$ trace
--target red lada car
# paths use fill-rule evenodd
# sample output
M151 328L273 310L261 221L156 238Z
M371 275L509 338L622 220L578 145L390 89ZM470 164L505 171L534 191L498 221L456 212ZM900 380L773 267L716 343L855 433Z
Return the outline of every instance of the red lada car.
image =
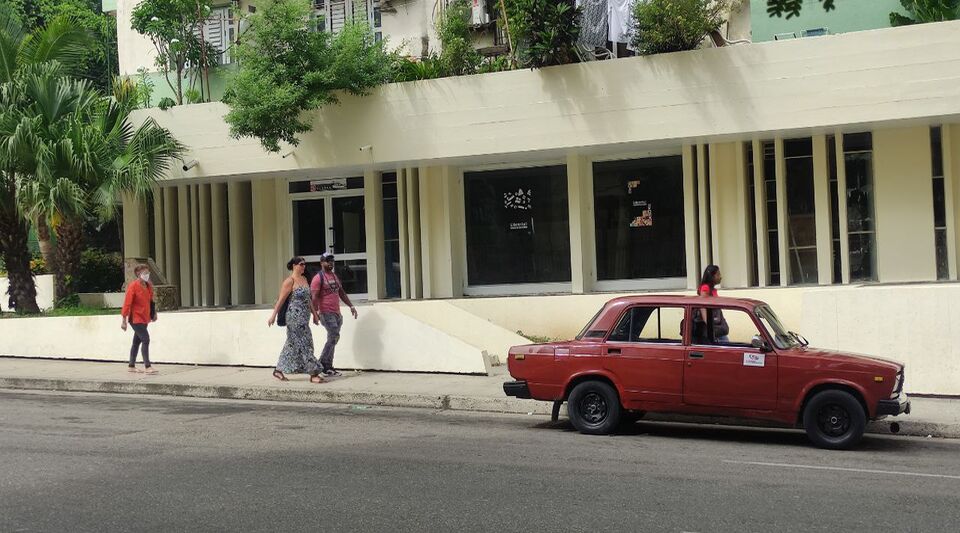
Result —
M804 428L811 441L817 446L834 449L850 448L862 438L867 421L910 412L910 403L903 391L903 364L868 357L811 348L802 336L786 330L768 305L758 300L675 296L634 296L610 300L573 341L516 346L509 350L508 369L515 381L503 383L508 396L567 403L570 422L582 433L605 434L614 431L623 419L637 418L647 412L724 416L765 420Z

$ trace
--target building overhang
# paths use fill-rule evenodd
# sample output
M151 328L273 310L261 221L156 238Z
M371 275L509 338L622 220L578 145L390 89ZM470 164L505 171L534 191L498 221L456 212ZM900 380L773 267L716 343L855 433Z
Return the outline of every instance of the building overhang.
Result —
M361 170L442 164L466 166L512 162L562 160L569 151L595 155L662 150L688 143L798 136L923 123L960 121L960 22L946 22L803 39L736 46L589 63L385 85L364 97L342 95L340 103L313 113L313 130L301 137L301 145L286 157L265 152L255 138L232 139L224 117L229 109L222 102L137 111L135 121L151 115L190 148L188 158L200 163L185 173L177 165L166 178L170 180L253 179L281 174L305 177L350 174Z

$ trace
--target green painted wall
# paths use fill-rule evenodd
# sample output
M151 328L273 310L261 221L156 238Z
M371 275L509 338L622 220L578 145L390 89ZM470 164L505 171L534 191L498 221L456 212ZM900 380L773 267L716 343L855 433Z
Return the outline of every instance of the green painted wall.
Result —
M803 30L825 27L833 34L889 27L889 13L893 11L905 13L899 0L836 0L834 10L826 12L818 0L804 0L801 16L788 19L784 17L771 17L766 13L767 4L766 0L751 0L750 10L752 33L752 41L757 42L774 40L774 35L781 33L795 32L799 34Z
M209 75L211 89L210 93L212 101L218 101L222 99L229 76L235 68L233 64L219 67L210 70ZM162 72L155 72L146 74L146 78L152 82L154 89L151 98L151 106L156 107L160 100L165 97L169 97L175 100L174 93ZM183 81L184 93L188 87L188 80ZM130 77L139 83L139 75L135 75ZM171 75L171 80L175 85L175 73ZM199 81L194 87L199 91Z
M102 0L101 4L102 8L102 12L107 13L115 12L117 9L118 0Z

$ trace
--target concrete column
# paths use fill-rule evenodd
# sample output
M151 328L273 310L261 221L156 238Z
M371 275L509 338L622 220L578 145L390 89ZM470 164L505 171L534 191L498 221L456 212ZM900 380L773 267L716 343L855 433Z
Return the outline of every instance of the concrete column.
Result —
M384 231L383 198L382 189L382 178L380 172L367 169L364 173L364 211L366 231L367 278L367 300L379 300L385 298Z
M178 194L178 213L180 273L181 304L186 307L194 306L193 289L192 243L190 186L186 185L177 186Z
M812 137L813 147L814 183L818 280L819 285L830 285L833 280L831 208L827 144L825 135L816 135Z
M169 283L179 286L181 281L180 270L180 242L178 204L178 187L165 187L161 189L164 199L164 241L165 255L164 272Z
M790 281L789 242L788 227L788 212L786 186L786 171L784 155L784 146L783 139L778 137L775 141L775 168L776 182L778 241L780 282L780 286L787 286Z
M447 166L422 168L420 175L420 194L421 236L423 272L423 294L425 298L453 298L462 296L464 283L465 239L463 220L463 185L462 172Z
M696 191L696 178L695 174L696 166L694 160L695 147L691 145L684 145L682 149L684 212L685 240L686 272L687 282L687 288L696 290L698 286L700 269L699 256L699 233L697 212L698 206Z
M253 249L254 235L252 222L253 208L251 201L251 182L230 182L227 186L229 218L229 263L231 287L231 304L236 305L253 304L256 300L254 277L254 258Z
M590 159L575 153L570 153L567 157L566 166L567 170L568 192L572 292L578 294L591 292L596 282L596 251L593 182L593 168Z
M214 262L213 235L211 209L211 184L202 184L198 186L199 208L199 225L200 259L202 285L202 305L208 307L214 304Z
M398 221L399 254L400 264L400 295L401 299L410 299L410 279L409 281L410 258L408 242L407 195L406 185L407 181L407 169L398 167L397 172L397 199Z
M292 210L288 190L289 185L286 178L274 178L276 221L276 237L278 245L275 259L281 279L288 275L286 264L293 255L294 251L292 221ZM277 280L277 290L279 292L280 280Z
M226 184L218 183L210 185L211 207L210 211L212 239L213 305L218 306L225 306L231 303L228 233L228 211L227 188Z
M275 180L266 179L254 181L251 188L252 204L253 253L255 304L274 304L278 296L282 273L278 264L279 246L276 229L277 221L276 198L276 185Z
M745 184L742 143L736 142L710 144L710 174L709 179L711 192L710 199L712 254L713 262L721 267L725 287L746 287L749 283L749 273L747 225L748 210Z
M937 280L932 188L932 163L929 130L927 126L904 128L877 129L873 133L874 182L878 280L882 282L921 281Z
M191 206L190 204L191 234L191 257L193 288L192 299L193 297L193 305L198 307L203 305L203 281L201 269L201 248L200 235L201 231L200 224L200 210L199 185L190 185L190 190Z
M158 187L152 188L154 228L154 234L152 256L165 279L167 276L165 269L166 258L165 241L164 210L164 196L162 190Z
M756 254L757 258L757 279L759 287L767 287L770 283L768 232L768 225L766 204L767 200L763 164L763 143L758 140L753 140L753 174L752 178L755 195L754 213L757 232Z
M697 157L697 182L699 237L700 258L701 268L713 262L710 228L709 223L710 218L709 203L709 190L707 177L708 165L706 161L706 151L704 145L700 144L696 145Z
M835 142L837 165L838 209L839 228L841 264L841 282L844 284L850 284L850 274L848 220L846 193L846 174L844 154L843 133L838 129L835 133Z
M420 168L408 168L406 186L407 194L406 198L407 210L407 233L409 256L408 270L409 274L410 299L420 299L424 297L423 288L421 224L420 191Z
M960 124L944 124L941 129L942 133L942 140L947 232L947 242L949 273L950 279L954 280L958 279L958 259L958 250L960 250L960 233Z
M124 256L143 258L149 256L149 223L146 202L130 194L122 194L123 214L123 232Z

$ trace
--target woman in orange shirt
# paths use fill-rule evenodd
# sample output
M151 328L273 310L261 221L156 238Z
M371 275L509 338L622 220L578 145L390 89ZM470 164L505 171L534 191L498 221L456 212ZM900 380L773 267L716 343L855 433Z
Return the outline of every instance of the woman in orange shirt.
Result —
M136 280L129 283L126 293L122 311L122 320L121 329L126 332L128 323L132 326L134 333L133 341L130 352L128 371L136 373L136 359L137 351L141 349L145 372L149 374L156 374L157 370L152 368L149 358L149 350L150 338L147 328L149 323L156 321L156 315L152 310L153 294L153 287L150 281L150 275L149 268L142 264L135 267Z

